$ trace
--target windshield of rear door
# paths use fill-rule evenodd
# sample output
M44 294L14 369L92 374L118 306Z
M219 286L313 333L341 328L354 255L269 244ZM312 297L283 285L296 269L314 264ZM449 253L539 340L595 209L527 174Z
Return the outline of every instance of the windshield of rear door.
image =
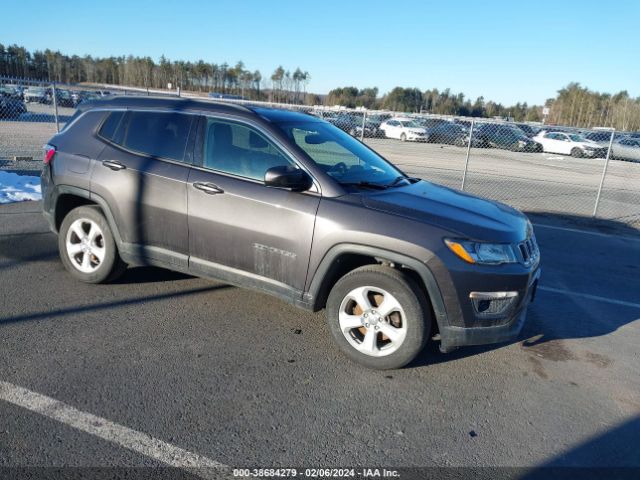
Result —
M279 128L321 168L330 176L343 185L362 186L370 185L377 186L385 186L393 182L403 174L388 162L354 138L340 129L325 122L284 122L278 124Z

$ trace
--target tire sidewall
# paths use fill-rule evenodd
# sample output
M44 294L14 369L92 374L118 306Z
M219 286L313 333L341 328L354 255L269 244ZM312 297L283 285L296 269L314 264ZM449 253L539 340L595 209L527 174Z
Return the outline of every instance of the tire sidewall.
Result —
M116 266L119 259L117 255L117 248L110 228L105 218L96 207L83 206L72 210L64 219L61 225L58 236L58 247L61 260L66 269L72 276L81 281L87 283L101 283L107 281ZM77 220L84 218L93 221L99 226L102 232L105 248L105 257L98 269L91 273L83 273L74 266L66 251L66 240L68 231L71 225Z
M326 314L329 327L338 345L344 354L354 361L368 368L381 370L401 368L415 358L425 346L431 327L431 320L430 311L422 294L408 277L390 268L368 268L364 267L351 272L340 279L332 289L326 304ZM338 317L340 306L344 298L351 290L365 285L380 288L392 294L402 306L406 317L407 329L405 340L398 350L386 356L380 357L374 357L361 353L352 347L341 331Z

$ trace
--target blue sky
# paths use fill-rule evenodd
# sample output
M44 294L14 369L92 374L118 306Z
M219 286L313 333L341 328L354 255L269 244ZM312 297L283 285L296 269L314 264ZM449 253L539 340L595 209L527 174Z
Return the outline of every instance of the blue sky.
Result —
M292 71L298 66L312 75L308 90L322 94L337 86L378 87L382 94L396 86L449 89L475 99L478 95L507 104L523 101L540 104L572 80L599 91L615 92L627 89L632 96L640 96L640 0L548 0L510 1L317 0L145 1L62 1L3 0L0 44L19 44L30 50L50 48L68 54L103 56L130 54L157 59L163 54L169 58L234 64L241 59L250 70L259 69L266 78L280 64Z

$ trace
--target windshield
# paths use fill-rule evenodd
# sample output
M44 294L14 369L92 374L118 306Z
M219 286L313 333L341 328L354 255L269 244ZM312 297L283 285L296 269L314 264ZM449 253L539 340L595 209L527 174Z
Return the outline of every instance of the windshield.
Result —
M394 182L400 177L405 175L360 142L333 125L322 122L299 122L291 123L287 122L278 124L279 128L303 150L313 161L329 175L343 185L380 186L385 186Z
M575 142L584 142L585 140L585 138L580 135L574 134L569 134L570 139Z

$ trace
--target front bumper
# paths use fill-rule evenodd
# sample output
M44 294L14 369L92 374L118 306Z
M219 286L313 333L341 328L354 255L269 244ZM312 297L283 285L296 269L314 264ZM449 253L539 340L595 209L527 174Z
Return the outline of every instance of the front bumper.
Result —
M441 326L440 333L441 340L440 351L449 352L461 346L478 345L507 342L516 339L520 333L525 322L528 306L534 300L541 271L539 267L532 273L524 291L519 289L520 300L513 312L502 321L483 326L476 324L472 326L459 326L451 325Z

